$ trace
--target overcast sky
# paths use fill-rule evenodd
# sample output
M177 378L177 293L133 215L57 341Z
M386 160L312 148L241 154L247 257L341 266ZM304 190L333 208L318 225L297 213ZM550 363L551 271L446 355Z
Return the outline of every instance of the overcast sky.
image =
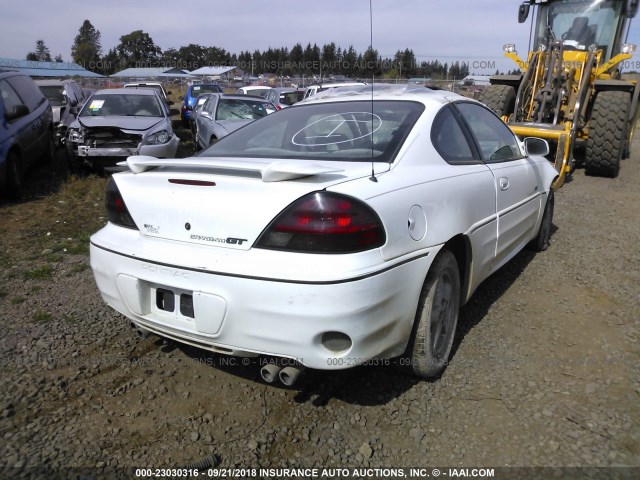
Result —
M88 19L100 31L103 53L118 44L120 36L139 29L147 32L161 49L176 48L193 43L205 46L216 46L237 54L244 50L291 47L297 42L321 45L332 42L343 48L353 45L359 53L365 51L370 42L369 0L326 0L318 1L262 0L227 1L205 0L172 1L160 0L101 0L0 0L0 57L22 59L33 50L38 39L44 40L52 56L61 55L65 61L70 61L73 40L84 20ZM477 73L492 73L497 69L510 69L515 65L502 57L502 44L515 42L519 52L526 56L530 23L517 24L517 10L521 0L373 0L373 45L382 56L392 56L399 49L411 48L420 60L463 61L475 65ZM640 43L640 37L637 25L632 25L629 41Z

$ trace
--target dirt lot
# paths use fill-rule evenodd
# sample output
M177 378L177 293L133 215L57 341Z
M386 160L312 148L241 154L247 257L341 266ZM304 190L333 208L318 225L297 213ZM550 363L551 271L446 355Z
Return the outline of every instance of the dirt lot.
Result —
M589 467L640 466L640 145L637 141L632 159L624 161L619 179L587 178L581 169L557 194L552 247L540 255L524 252L484 283L461 313L461 325L449 366L441 378L432 382L418 381L392 366L364 367L337 373L310 372L292 389L262 383L259 377L259 359L248 363L162 341L155 337L139 339L121 316L104 305L95 286L88 263L88 236L106 222L102 199L106 178L67 179L62 158L54 176L38 171L31 183L32 197L22 203L0 205L0 468L0 476L7 479L40 471L26 467L98 467L108 474L118 467L178 467L207 458L221 467L471 467L529 466Z

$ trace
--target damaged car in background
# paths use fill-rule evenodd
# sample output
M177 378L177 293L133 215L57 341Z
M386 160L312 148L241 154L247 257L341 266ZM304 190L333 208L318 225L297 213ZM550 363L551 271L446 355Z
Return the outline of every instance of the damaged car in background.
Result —
M55 125L55 140L56 146L62 146L66 139L68 128L76 117L80 108L87 97L81 87L73 80L68 79L62 80L36 80L35 83L48 100L52 108L54 127Z
M67 141L67 147L70 169L76 171L84 167L100 169L110 167L132 155L148 155L160 158L174 157L180 141L173 131L171 120L172 112L154 89L108 89L97 91L84 105L77 118L70 126Z

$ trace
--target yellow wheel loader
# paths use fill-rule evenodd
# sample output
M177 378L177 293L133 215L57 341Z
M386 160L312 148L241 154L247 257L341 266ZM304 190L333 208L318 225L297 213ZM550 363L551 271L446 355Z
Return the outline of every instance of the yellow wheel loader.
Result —
M491 84L481 92L480 100L502 117L519 137L536 137L546 139L555 149L555 166L559 173L554 187L558 189L573 170L576 160L583 161L586 174L611 177L618 176L621 159L629 156L638 110L640 87L637 82L622 80L621 73L624 62L632 57L636 46L626 42L631 19L635 17L640 0L527 0L519 7L518 20L524 24L532 9L538 14L532 16L530 51L526 60L519 57L513 44L504 45L505 55L515 61L523 73L519 75L499 75L491 78Z

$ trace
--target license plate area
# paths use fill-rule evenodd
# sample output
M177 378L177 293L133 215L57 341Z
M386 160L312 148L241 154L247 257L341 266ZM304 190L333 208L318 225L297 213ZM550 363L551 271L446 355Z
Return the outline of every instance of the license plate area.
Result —
M155 288L155 306L159 311L176 314L180 316L186 317L191 319L195 318L193 299L193 295L191 292L177 291L165 288Z

